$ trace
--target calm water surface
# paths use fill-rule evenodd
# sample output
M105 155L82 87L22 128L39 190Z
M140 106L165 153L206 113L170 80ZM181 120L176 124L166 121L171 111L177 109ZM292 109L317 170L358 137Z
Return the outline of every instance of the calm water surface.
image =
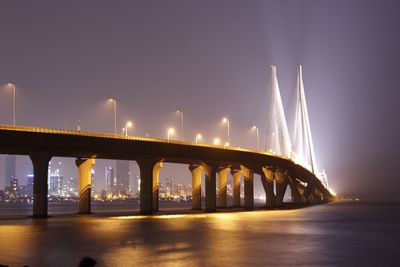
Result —
M0 264L15 266L76 266L81 258L88 255L96 259L99 266L276 266L400 266L400 203L349 203L343 202L309 207L305 209L224 213L220 212L211 214L200 213L194 214L160 215L151 217L141 216L119 216L107 217L103 215L79 216L58 216L43 220L21 219L0 219Z

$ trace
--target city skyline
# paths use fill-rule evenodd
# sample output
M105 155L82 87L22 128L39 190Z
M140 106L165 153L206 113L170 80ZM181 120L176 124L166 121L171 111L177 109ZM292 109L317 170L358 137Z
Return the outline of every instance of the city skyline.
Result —
M222 1L214 4L190 3L149 5L144 3L97 4L85 3L61 3L42 6L18 2L3 4L4 13L0 20L0 30L5 34L1 46L0 84L15 83L17 92L16 124L43 127L76 129L78 124L85 131L114 132L113 107L106 100L113 96L118 102L118 133L128 121L132 121L135 127L129 130L130 134L167 138L167 127L175 127L179 138L180 119L176 112L178 108L185 113L185 137L193 140L200 131L206 143L216 137L224 138L224 127L220 121L226 115L231 121L231 141L233 145L243 142L245 147L256 147L254 133L246 130L255 125L259 126L261 143L265 141L265 107L269 65L276 65L283 103L290 109L295 81L296 65L300 63L304 66L304 80L310 115L310 121L320 168L326 169L330 185L340 193L354 193L366 199L398 199L395 190L399 184L395 176L396 156L399 149L397 120L399 91L396 73L399 55L396 49L400 36L395 1L388 1L386 5L379 5L373 1L333 2L304 1L287 3L256 1L248 3ZM0 122L12 124L12 91L0 90ZM376 168L370 169L364 166L386 166L383 170ZM337 20L336 14L341 14L341 20Z

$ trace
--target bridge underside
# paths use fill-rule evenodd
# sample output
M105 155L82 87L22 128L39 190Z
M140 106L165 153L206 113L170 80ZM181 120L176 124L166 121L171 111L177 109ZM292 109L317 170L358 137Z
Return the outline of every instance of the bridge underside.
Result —
M192 209L198 210L202 209L201 202L202 198L201 191L201 178L204 173L205 179L205 203L204 211L213 212L220 208L227 208L227 176L231 173L233 184L233 207L241 207L240 182L242 177L244 185L244 203L242 207L246 210L254 210L254 173L261 173L261 181L265 190L266 198L265 207L270 208L278 208L283 206L283 201L287 188L290 187L292 203L315 203L328 201L330 196L326 194L325 190L320 183L314 182L309 179L307 183L302 181L295 172L272 167L254 167L237 164L220 164L216 162L202 162L202 163L188 165L192 176ZM140 214L151 214L159 210L159 173L163 163L156 158L150 157L142 157L136 161L140 169L141 182L140 187ZM43 152L30 155L34 168L34 190L33 217L47 217L47 177L48 163L51 158L48 154ZM91 170L95 162L94 159L79 159L75 160L79 171L79 213L86 214L91 213Z
M76 164L79 170L79 213L90 213L90 198L91 186L90 171L96 158L134 160L139 164L141 181L140 188L140 212L144 214L150 214L158 210L158 200L159 172L163 162L182 163L188 165L192 176L192 209L201 209L201 175L205 175L205 211L212 212L219 208L227 208L227 176L231 173L233 180L233 205L237 207L241 205L240 190L240 182L242 177L244 185L244 210L250 210L254 209L254 174L259 174L266 194L266 206L273 208L281 206L287 187L291 188L293 202L305 203L328 201L333 198L316 176L304 168L287 159L263 153L233 148L227 148L198 145L182 142L168 142L156 140L138 140L134 138L110 138L73 134L59 134L35 132L15 129L11 130L5 130L0 128L0 154L12 154L29 155L32 161L34 172L33 217L47 217L47 189L48 165L51 157L72 157L77 158Z

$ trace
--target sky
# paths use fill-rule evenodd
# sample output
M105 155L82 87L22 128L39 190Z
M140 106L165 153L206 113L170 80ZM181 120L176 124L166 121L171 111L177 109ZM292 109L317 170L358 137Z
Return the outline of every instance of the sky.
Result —
M306 0L302 1L177 1L0 1L0 85L12 81L17 85L17 124L41 127L75 129L79 123L83 131L114 132L113 108L106 100L110 97L117 99L118 131L129 119L135 124L129 134L166 138L167 127L174 127L178 130L176 138L180 139L178 108L184 112L185 139L194 140L196 133L202 133L205 142L210 144L214 137L225 138L225 129L221 122L222 117L229 116L231 127L231 144L235 146L256 148L255 134L249 130L252 125L259 125L262 148L265 144L267 89L270 78L270 65L276 65L278 78L290 130L293 124L295 75L297 64L303 64L303 77L316 156L319 168L326 170L331 187L338 193L356 195L365 200L400 200L400 180L396 166L399 162L400 140L400 126L398 122L400 91L399 67L400 61L400 2L371 0L335 1ZM0 124L12 124L12 93L4 88L0 88ZM190 174L185 166L171 165L161 171L161 176L174 176L178 180L190 182ZM18 157L17 177L24 177L31 169L27 157ZM65 176L77 175L72 159L64 160ZM4 187L4 156L0 156L0 188ZM98 173L104 173L104 166L114 163L100 160L96 167ZM100 175L94 182L99 188L105 183ZM132 172L137 172L137 166L132 162Z

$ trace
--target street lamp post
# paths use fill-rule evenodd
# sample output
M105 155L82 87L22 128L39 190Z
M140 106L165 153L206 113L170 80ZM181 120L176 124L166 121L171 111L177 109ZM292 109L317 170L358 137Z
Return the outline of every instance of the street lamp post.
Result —
M180 114L181 124L181 139L184 140L184 133L183 118L183 111L179 109L176 111Z
M118 133L117 132L117 103L115 98L109 98L108 101L113 102L114 119L114 134Z
M222 121L222 122L227 124L227 137L228 143L227 141L227 146L229 146L230 142L230 122L228 118L224 117Z
M195 139L195 143L197 144L199 140L203 139L202 138L202 135L201 134L197 134Z
M259 143L259 130L257 126L253 126L252 129L256 131L257 146L257 150L259 151L260 150Z
M132 122L128 121L125 126L125 135L127 138L128 134L128 128L133 126Z
M169 141L170 140L170 136L175 134L175 129L173 128L169 128L167 132L167 140Z
M12 87L13 91L13 124L15 127L16 123L16 85L13 83L9 82L7 85L7 86Z

